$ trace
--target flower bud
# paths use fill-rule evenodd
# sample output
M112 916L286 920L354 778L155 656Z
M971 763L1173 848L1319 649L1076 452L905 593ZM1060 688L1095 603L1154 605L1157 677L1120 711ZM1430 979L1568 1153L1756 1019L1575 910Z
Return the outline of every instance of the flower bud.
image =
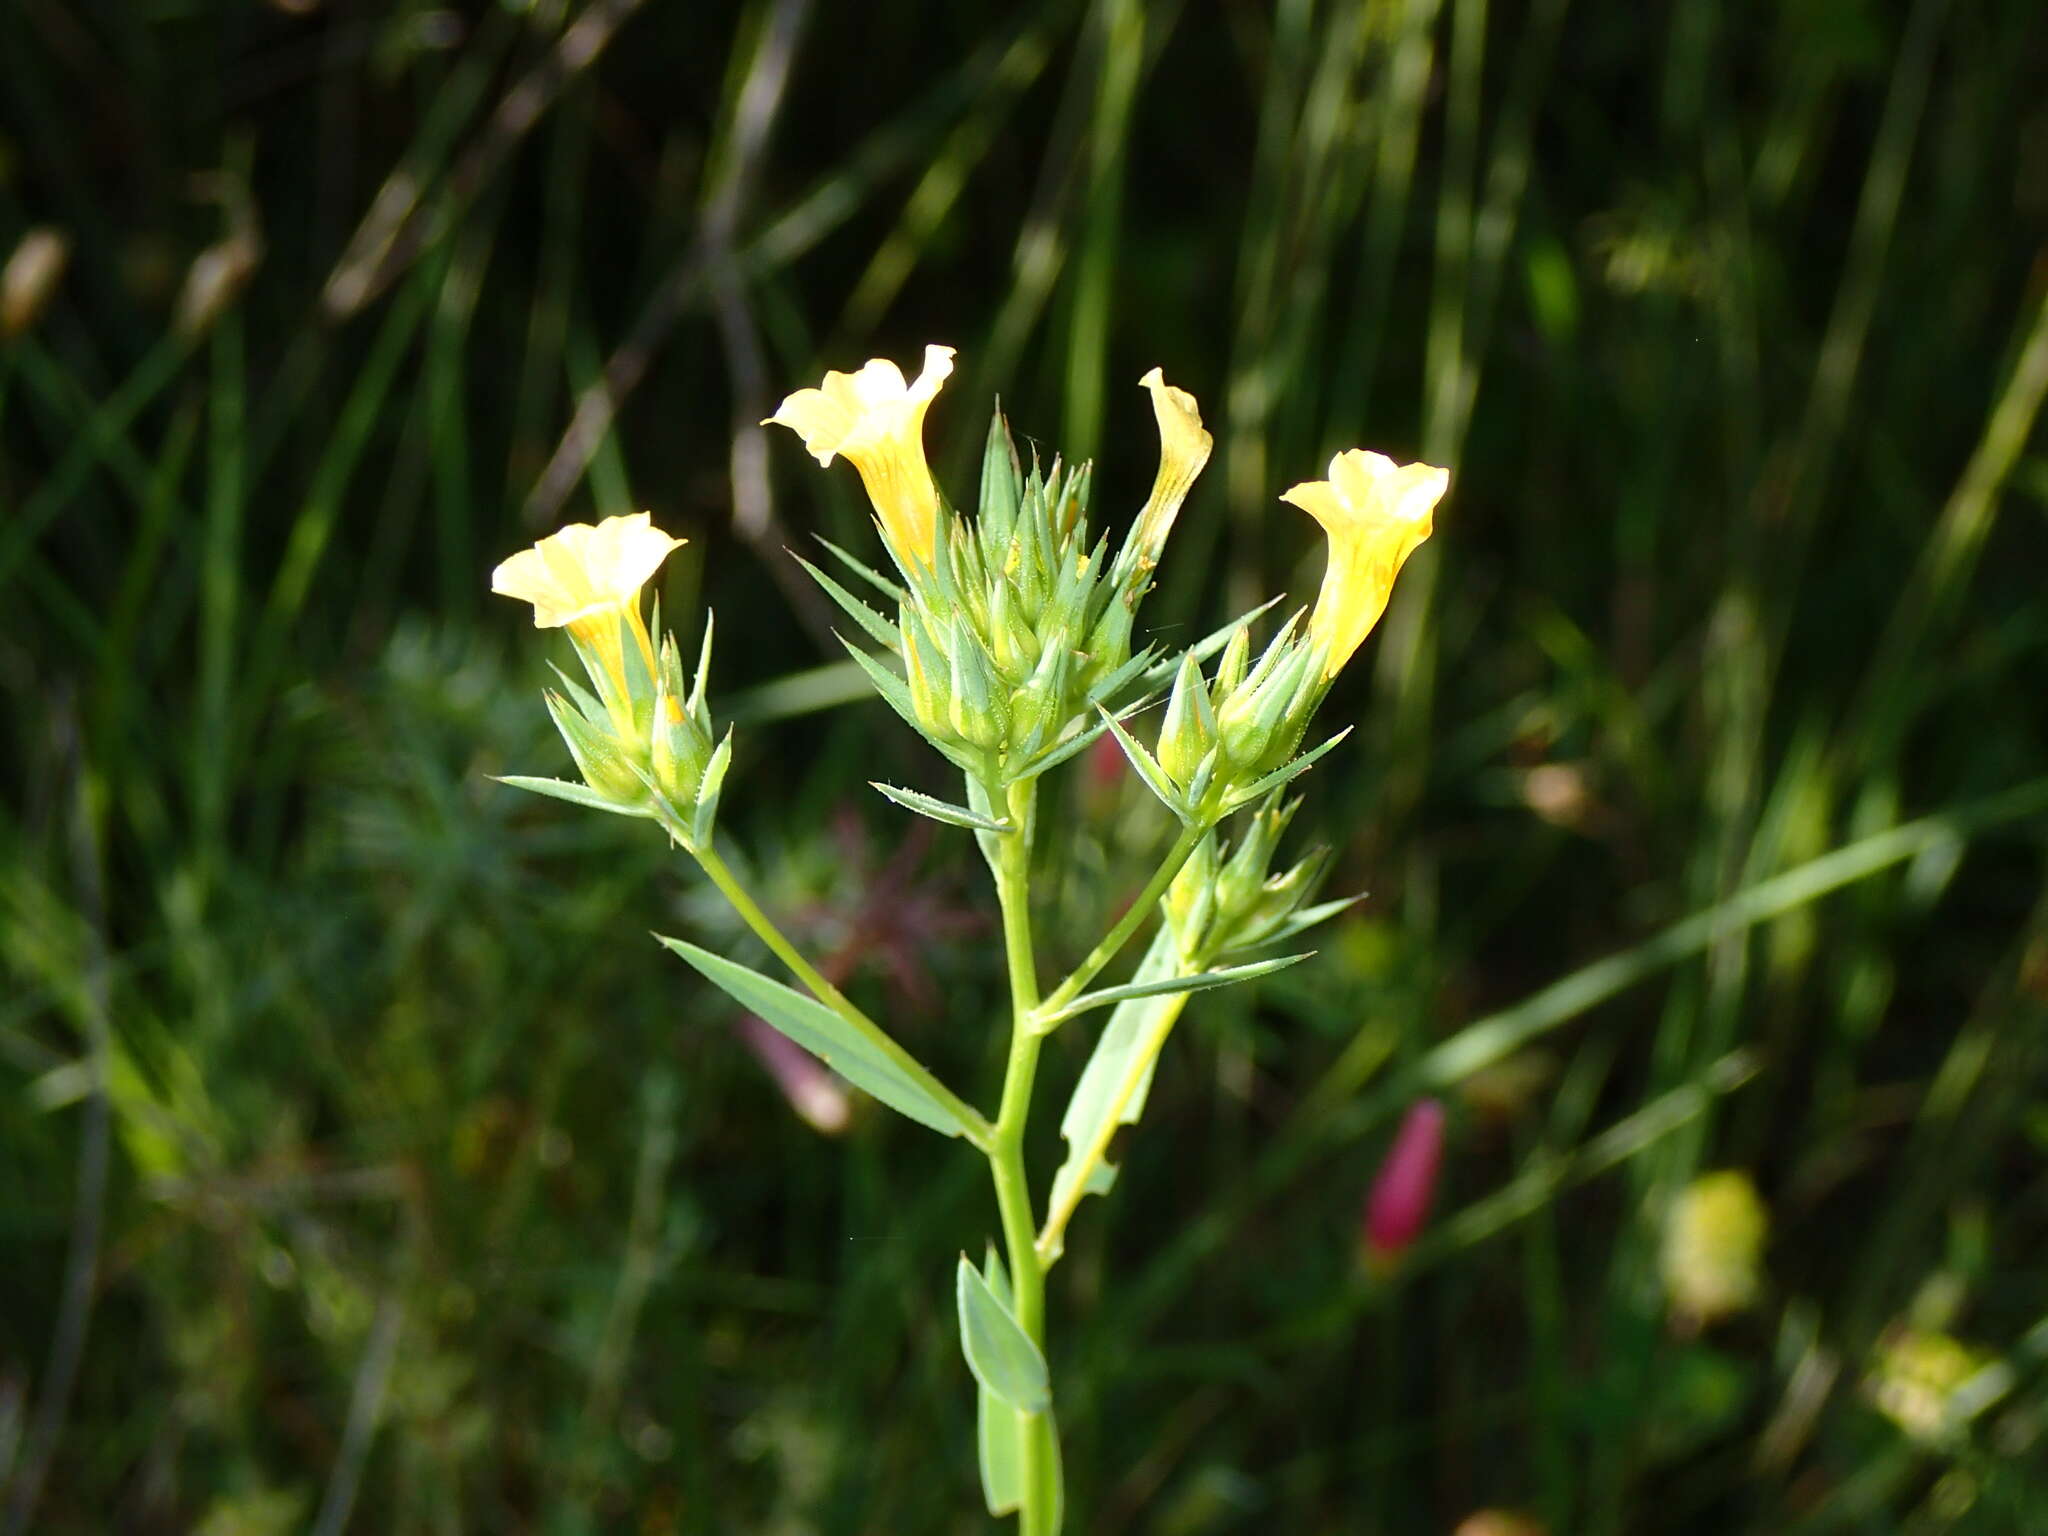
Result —
M911 702L918 719L926 729L949 740L953 739L949 719L950 694L947 685L950 668L921 623L907 612L899 623L901 650Z
M1193 652L1184 652L1160 731L1157 754L1161 767L1175 784L1185 788L1191 784L1201 763L1215 742L1216 721L1208 690Z
M631 764L635 755L630 745L621 743L609 724L591 721L570 701L551 691L545 697L546 705L586 785L622 808L645 806L649 798L646 786Z
M1215 697L1219 701L1229 698L1244 682L1248 666L1250 639L1248 625L1240 625L1232 635L1218 664L1215 682Z
M741 1018L735 1026L742 1039L776 1083L795 1112L820 1133L831 1136L843 1133L851 1121L851 1104L844 1083L821 1062L758 1017L750 1014Z
M1202 840L1170 885L1165 902L1166 915L1181 953L1195 956L1202 948L1215 907L1219 859L1217 837L1212 833Z
M651 771L660 790L678 810L686 811L694 805L712 745L663 678L658 687L651 733Z
M1005 743L1010 725L1006 703L996 690L991 668L980 643L966 623L957 619L951 633L951 656L949 721L957 737L985 750L992 750Z
M1028 674L1039 657L1040 644L1023 612L1022 598L1008 577L999 575L993 582L989 605L989 631L991 652L998 668L1007 678L1020 679Z
M1009 703L1011 744L1020 755L1029 756L1053 741L1063 731L1069 711L1067 693L1072 655L1056 637L1048 641L1031 675L1011 693Z
M35 323L54 292L68 263L70 243L65 234L48 227L35 227L26 232L0 271L0 339L16 337Z
M1368 1198L1363 1236L1368 1264L1383 1273L1392 1267L1420 1235L1431 1205L1440 1167L1445 1121L1443 1105L1433 1099L1423 1099L1410 1107L1376 1176Z

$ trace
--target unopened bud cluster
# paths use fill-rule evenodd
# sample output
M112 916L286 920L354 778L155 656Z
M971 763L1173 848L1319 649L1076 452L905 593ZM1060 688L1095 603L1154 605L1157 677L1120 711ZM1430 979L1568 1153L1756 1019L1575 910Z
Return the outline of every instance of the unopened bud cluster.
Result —
M1301 801L1282 802L1276 792L1258 809L1234 845L1222 844L1214 833L1205 838L1170 886L1164 905L1180 953L1207 964L1236 952L1291 937L1345 905L1344 901L1305 908L1327 869L1329 850L1319 849L1277 873L1270 872L1278 844Z

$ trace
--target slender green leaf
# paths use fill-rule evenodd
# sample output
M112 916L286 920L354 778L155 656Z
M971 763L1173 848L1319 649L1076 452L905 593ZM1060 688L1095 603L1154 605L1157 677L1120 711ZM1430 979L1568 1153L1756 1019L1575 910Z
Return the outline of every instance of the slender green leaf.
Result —
M1042 1413L1050 1404L1049 1376L1042 1354L964 1253L957 1267L956 1293L963 1352L978 1384L1008 1406L1024 1414Z
M752 970L682 940L656 935L659 941L736 1000L860 1088L903 1115L951 1137L967 1134L969 1128L853 1024L822 1004Z
M977 1384L977 1432L981 1478L986 1506L991 1515L1000 1516L1019 1510L1023 1497L1023 1438L1027 1425L1026 1418L984 1386ZM984 1267L990 1289L1006 1310L1013 1306L1012 1291L999 1254L990 1245Z

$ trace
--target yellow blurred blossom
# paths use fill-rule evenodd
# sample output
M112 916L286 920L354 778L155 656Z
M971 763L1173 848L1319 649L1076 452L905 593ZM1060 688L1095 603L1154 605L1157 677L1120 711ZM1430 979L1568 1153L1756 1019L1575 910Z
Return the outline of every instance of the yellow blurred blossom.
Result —
M1661 1255L1661 1267L1666 1293L1675 1315L1701 1324L1744 1309L1753 1302L1761 1286L1761 1256L1768 1228L1768 1213L1747 1173L1724 1171L1700 1176L1677 1195L1667 1215Z
M1877 1361L1866 1385L1872 1403L1910 1437L1925 1442L1939 1441L1954 1431L1967 1417L1959 1389L1986 1364L1984 1357L1945 1332L1900 1326L1890 1331L1880 1346Z
M658 672L652 642L639 606L639 593L671 551L685 543L652 526L650 513L608 518L596 525L571 524L502 562L492 573L492 591L533 604L536 627L566 627L596 653L621 705L630 695L625 673L620 621L631 631L652 679Z
M1351 449L1332 458L1328 480L1298 484L1280 497L1315 516L1329 537L1328 567L1308 627L1308 638L1326 647L1323 677L1333 677L1368 635L1384 611L1396 576L1405 560L1431 534L1433 510L1448 487L1449 471L1423 464L1399 465L1383 454Z
M1175 518L1192 485L1210 457L1214 439L1203 427L1197 402L1191 393L1165 383L1161 370L1155 367L1139 381L1151 394L1161 440L1160 461L1152 491L1137 520L1133 541L1147 572L1155 565Z
M821 387L792 392L763 424L782 424L797 432L821 466L842 454L855 464L883 526L902 554L929 562L935 553L938 494L927 464L921 436L925 412L952 370L953 348L931 344L925 350L923 371L911 384L893 362L874 358L856 373L827 371Z

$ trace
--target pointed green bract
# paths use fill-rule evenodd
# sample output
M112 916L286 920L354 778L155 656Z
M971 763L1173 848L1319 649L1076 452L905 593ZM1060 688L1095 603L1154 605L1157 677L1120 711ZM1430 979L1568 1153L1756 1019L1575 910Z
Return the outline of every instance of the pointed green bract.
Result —
M958 827L993 833L1008 833L1011 829L1010 822L982 815L962 807L910 790L870 780L871 787L896 804L930 819Z
M1080 995L1058 1011L1039 1020L1040 1031L1048 1031L1065 1021L1098 1008L1141 998L1206 990L1254 979L1288 967L1311 957L1314 951L1182 975L1150 979L1135 979L1131 982Z
M646 818L652 814L648 808L621 805L583 784L550 778L519 775L496 776L496 782L592 809L639 818Z

